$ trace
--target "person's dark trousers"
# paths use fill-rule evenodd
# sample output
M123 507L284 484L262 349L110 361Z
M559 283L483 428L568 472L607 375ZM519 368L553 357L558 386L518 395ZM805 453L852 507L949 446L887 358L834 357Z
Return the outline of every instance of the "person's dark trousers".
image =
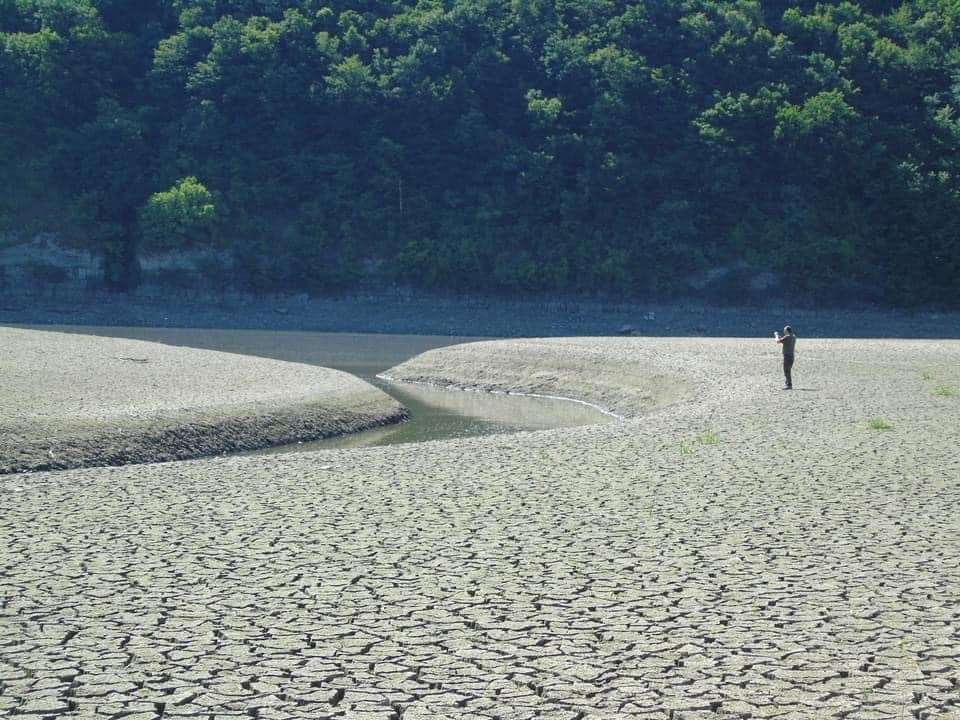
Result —
M784 356L783 361L783 367L785 378L787 388L792 388L792 367L794 363L794 358L791 356Z

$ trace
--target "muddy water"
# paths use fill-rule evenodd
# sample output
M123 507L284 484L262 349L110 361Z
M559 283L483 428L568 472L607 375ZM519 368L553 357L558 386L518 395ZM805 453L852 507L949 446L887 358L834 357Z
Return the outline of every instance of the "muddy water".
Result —
M557 400L442 390L421 386L385 382L374 377L379 373L429 349L483 338L439 336L331 333L279 331L124 327L35 326L35 329L129 338L264 357L334 368L353 374L373 383L398 400L410 410L410 420L404 423L341 437L260 451L273 453L325 448L358 447L427 441L489 434L585 425L608 421L608 417L587 406Z

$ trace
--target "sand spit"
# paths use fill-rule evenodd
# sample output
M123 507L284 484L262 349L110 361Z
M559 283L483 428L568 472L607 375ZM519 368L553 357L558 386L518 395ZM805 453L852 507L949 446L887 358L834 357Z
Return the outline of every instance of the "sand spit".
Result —
M160 717L563 719L845 718L851 720L959 717L960 679L960 395L960 342L800 341L793 393L780 392L779 359L772 341L595 340L595 370L626 364L631 353L659 352L664 373L690 379L693 395L632 420L589 427L379 448L79 470L0 479L0 715L67 718Z
M353 432L403 419L405 412L395 400L358 378L330 369L146 342L6 328L0 328L0 473L175 460L262 447Z
M398 382L424 383L456 389L568 398L593 405L604 411L623 417L635 417L654 408L693 397L699 373L687 357L664 357L660 342L635 339L603 338L564 338L487 341L449 346L431 350L385 372L380 377ZM667 344L671 349L676 347L676 342Z

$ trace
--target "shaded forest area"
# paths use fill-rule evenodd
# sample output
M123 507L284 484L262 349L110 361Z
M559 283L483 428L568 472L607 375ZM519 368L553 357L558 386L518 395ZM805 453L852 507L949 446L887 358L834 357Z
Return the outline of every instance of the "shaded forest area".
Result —
M0 0L0 230L52 231L103 256L107 284L123 289L140 281L139 258L165 251L215 250L203 272L231 287L323 293L370 282L399 283L430 290L594 293L663 298L690 292L690 279L718 267L733 268L705 290L719 297L747 301L757 273L771 272L786 295L828 303L957 304L960 270L960 4L955 0L837 2L710 0Z

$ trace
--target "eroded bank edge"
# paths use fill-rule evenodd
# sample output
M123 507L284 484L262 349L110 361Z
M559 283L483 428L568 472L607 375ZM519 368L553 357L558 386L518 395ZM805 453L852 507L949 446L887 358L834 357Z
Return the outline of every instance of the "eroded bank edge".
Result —
M299 407L281 409L273 413L222 418L189 417L154 428L124 428L124 432L111 433L94 430L62 436L53 441L25 442L21 439L15 452L0 448L11 460L0 464L0 475L91 467L103 467L200 459L220 455L325 439L403 422L409 418L409 410L399 403L379 414L321 408L304 411Z
M458 385L452 382L445 382L413 380L395 378L385 373L380 373L374 376L378 379L393 383L425 386L443 390L452 390L464 392L480 392L497 395L507 395L515 397L526 397L556 400L575 403L589 407L605 415L621 421L627 420L625 416L616 413L599 405L580 399L557 395L518 392L478 387L470 388Z

